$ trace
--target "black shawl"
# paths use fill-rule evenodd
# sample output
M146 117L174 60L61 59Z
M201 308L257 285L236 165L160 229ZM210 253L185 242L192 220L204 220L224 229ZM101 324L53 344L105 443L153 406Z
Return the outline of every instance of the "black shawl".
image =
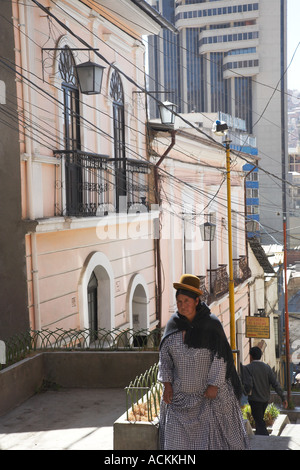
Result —
M184 342L188 347L197 348L204 348L209 350L219 358L223 358L226 364L226 377L232 384L236 397L240 400L242 393L242 386L234 364L232 351L227 339L221 323L217 317L211 314L210 310L204 302L199 302L194 320L191 322L177 312L171 317L166 326L161 343L162 344L165 338L171 334L180 331L186 331Z

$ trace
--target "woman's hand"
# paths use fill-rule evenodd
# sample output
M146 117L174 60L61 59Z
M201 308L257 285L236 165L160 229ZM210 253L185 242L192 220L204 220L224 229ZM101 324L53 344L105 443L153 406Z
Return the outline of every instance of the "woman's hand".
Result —
M218 387L217 386L209 385L208 386L204 394L205 397L209 399L215 399L217 396L218 391Z
M164 383L164 386L163 399L166 404L170 404L172 402L173 396L173 391L172 384L170 383Z

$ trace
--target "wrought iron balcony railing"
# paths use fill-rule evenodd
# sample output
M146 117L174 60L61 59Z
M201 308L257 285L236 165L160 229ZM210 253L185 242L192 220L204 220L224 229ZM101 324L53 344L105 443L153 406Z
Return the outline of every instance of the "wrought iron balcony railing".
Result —
M89 153L78 150L74 151L63 151L54 151L55 156L61 159L62 165L62 173L61 177L65 184L60 186L65 188L65 193L62 197L62 202L60 210L60 214L72 216L95 216L108 215L109 213L126 211L137 212L149 210L148 203L148 193L149 189L147 176L150 171L150 167L147 162L128 159L121 160L109 158L109 156Z
M233 259L233 274L235 286L243 282L250 277L251 277L251 271L249 267L248 266L247 257L245 256L241 256L237 259Z
M198 276L200 280L200 290L204 293L201 296L201 300L208 304L209 302L209 293L206 287L206 278L207 277L198 275Z
M209 304L223 295L229 292L229 276L227 272L227 265L223 264L215 269L207 270L207 276L198 276L200 280L200 288L204 294L201 297L203 301ZM234 285L236 286L251 277L251 271L248 266L247 257L243 255L238 258L233 260L233 271Z
M217 298L223 295L228 292L229 278L227 271L227 265L223 264L218 266L218 268L210 270L208 270L209 276L211 280L210 293L214 298Z

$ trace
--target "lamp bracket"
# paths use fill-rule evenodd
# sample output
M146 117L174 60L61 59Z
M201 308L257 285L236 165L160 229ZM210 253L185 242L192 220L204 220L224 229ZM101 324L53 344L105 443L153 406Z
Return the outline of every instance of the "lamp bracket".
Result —
M44 51L63 51L67 49L70 51L99 51L99 49L97 48L85 47L87 48L71 48L67 46L63 46L65 47L47 48L41 48L42 54L42 72L43 82L45 81L44 78L44 56L43 58Z

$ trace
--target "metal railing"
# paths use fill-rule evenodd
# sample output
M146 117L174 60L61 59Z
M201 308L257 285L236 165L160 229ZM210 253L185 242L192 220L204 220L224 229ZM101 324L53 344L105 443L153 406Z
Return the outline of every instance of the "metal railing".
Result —
M214 298L218 298L228 292L228 288L229 278L227 271L227 266L224 264L218 266L218 268L214 269L208 270L212 285L210 287L210 292Z
M223 264L216 268L207 270L207 276L198 275L200 282L200 288L204 294L200 298L209 305L214 301L222 296L227 294L229 289L229 277L227 271L227 265ZM236 286L243 282L251 276L251 271L248 265L247 257L243 255L237 259L233 259L233 269L234 285Z
M58 150L53 153L62 163L64 169L56 182L57 188L62 188L61 201L65 199L66 208L56 206L57 215L65 214L71 216L104 216L116 212L125 211L119 200L121 196L127 198L127 204L131 211L134 211L133 205L138 205L145 211L149 212L149 192L148 175L151 171L151 166L147 161L130 159L117 159L111 158L107 155L89 153L78 150ZM59 181L64 173L65 184Z
M158 350L161 336L161 330L157 328L153 330L143 329L137 330L129 328L116 328L109 330L102 328L96 330L88 329L82 329L78 330L74 329L64 330L58 328L54 330L45 329L41 330L29 330L21 334L17 334L5 341L6 363L1 366L3 367L11 365L27 357L33 352L47 350L68 350L121 351L141 351L150 350L154 351Z
M134 379L125 390L126 390L126 399L127 421L145 421L152 422L159 416L160 404L162 394L163 386L158 380L158 364L155 364L144 373Z

